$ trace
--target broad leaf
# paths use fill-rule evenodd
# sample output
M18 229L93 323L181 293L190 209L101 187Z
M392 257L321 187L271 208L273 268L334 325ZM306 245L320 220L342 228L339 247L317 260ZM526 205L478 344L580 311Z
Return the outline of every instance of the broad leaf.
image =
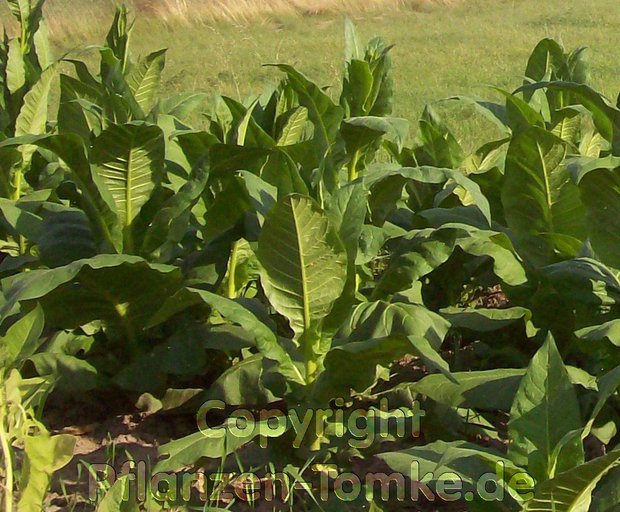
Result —
M620 463L620 450L614 450L606 455L595 459L557 475L554 479L545 481L536 487L533 499L527 502L524 508L525 512L588 512L592 499L592 493L599 482L608 472Z
M509 450L509 455L514 462L523 467L527 466L531 474L538 480L544 480L573 467L583 461L583 448L579 437L570 446L561 451L558 460L554 460L554 451L567 433L580 429L582 425L576 393L553 339L550 335L533 358L521 383L511 409L509 428L509 435L512 440Z
M506 219L510 228L518 232L529 233L557 233L572 236L581 240L584 236L583 211L577 188L571 180L568 172L564 165L564 158L566 154L566 147L563 141L543 129L531 128L514 138L510 144L506 159L505 180L502 192L502 202Z
M324 213L311 198L298 195L289 195L277 204L266 217L259 241L257 255L261 265L261 281L266 294L272 306L289 321L297 339L313 330L318 329L318 323L328 315L335 301L343 291L347 272L347 258L345 250L335 230Z
M96 174L112 195L116 209L125 229L130 226L142 207L147 201L156 184L161 178L164 162L164 142L162 133L159 127L134 124L114 125L101 133L93 143L92 159L96 167Z
M138 65L132 68L130 73L127 77L127 82L134 96L136 101L144 113L148 114L154 103L155 98L160 82L163 69L165 65L165 56L166 50L160 50L150 54Z

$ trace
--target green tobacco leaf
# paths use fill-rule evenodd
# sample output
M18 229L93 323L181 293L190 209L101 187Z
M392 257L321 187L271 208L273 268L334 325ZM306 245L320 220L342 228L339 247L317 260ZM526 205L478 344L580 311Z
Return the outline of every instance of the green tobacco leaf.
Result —
M596 260L588 258L580 258L572 260L564 261L542 268L541 272L544 278L559 292L561 296L573 302L597 306L602 305L613 305L620 302L620 281L612 270Z
M582 439L585 439L591 433L595 421L612 394L613 396L620 386L620 365L598 379L597 383L598 391L597 389L598 398L590 417L582 434Z
M440 316L421 305L402 303L389 303L382 301L366 302L355 307L348 320L339 331L338 337L344 340L357 341L394 335L409 336L425 338L436 351L440 348L450 327L449 323Z
M105 186L96 180L92 173L83 141L77 135L71 134L43 136L25 136L0 142L0 147L13 147L25 144L33 144L53 152L71 169L71 178L76 184L81 194L79 199L80 205L91 221L93 230L98 236L100 242L105 250L122 250L122 235L113 199Z
M391 336L360 341L352 341L333 347L326 355L324 361L324 371L319 375L313 397L323 402L335 396L348 396L352 390L361 393L371 388L377 382L379 374L379 367L386 367L405 355L412 354L422 358L429 367L450 375L449 367L425 337L405 336L395 334Z
M442 374L430 375L413 384L406 384L405 387L415 392L426 396L439 403L453 407L490 411L497 410L509 411L526 370L520 369L495 369L491 370L452 373L452 381Z
M145 413L153 414L162 411L168 411L180 408L189 402L195 397L199 395L203 392L203 388L186 388L180 389L168 388L162 396L158 398L149 393L142 393L136 402L136 408Z
M13 94L20 90L26 84L26 72L25 63L21 51L19 40L15 38L9 41L8 48L8 60L6 70L6 82L9 92Z
M357 284L356 263L361 236L366 216L368 193L361 182L353 182L339 188L329 199L326 203L326 212L330 222L336 231L345 248L347 255L347 277L343 293L336 301L333 308L324 325L325 329L331 333L339 328L344 318L349 314L351 305L355 302L355 294L357 290Z
M464 158L464 154L462 148L452 133L437 115L430 105L427 105L419 121L419 131L418 135L421 140L422 145L416 149L416 156L420 164L453 169L459 168Z
M13 235L17 236L21 235L25 237L30 241L38 240L42 233L43 227L43 221L40 216L21 207L19 203L9 199L0 198L0 213L8 225L13 231Z
M178 470L184 467L192 465L203 457L218 459L223 458L234 452L260 435L279 435L287 428L284 423L280 429L275 429L271 421L269 426L267 420L263 421L247 422L247 428L239 428L237 424L237 418L230 418L222 425L211 428L205 428L201 431L177 440L172 441L160 447L158 454L164 458L157 463L153 469L154 473Z
M375 291L375 296L380 297L386 293L395 293L409 288L411 284L439 267L449 259L456 247L473 256L490 257L493 261L493 270L496 275L509 285L520 285L527 281L525 270L506 235L502 233L479 229L462 224L449 224L437 229L414 230L405 235L392 258Z
M466 329L477 332L490 332L502 329L521 320L525 323L527 333L531 335L535 334L536 330L535 326L531 322L532 313L529 309L521 307L513 307L502 309L468 308L463 308L452 307L441 309L440 314L449 321L453 328L457 328Z
M97 255L97 247L88 217L81 210L70 208L47 214L43 220L39 235L34 239L39 249L41 261L49 267L56 267L68 264L79 259L88 258Z
M24 361L35 353L44 340L40 338L43 331L44 323L44 315L41 307L38 304L34 309L19 319L9 328L4 336L0 338L0 343L4 347L2 365L10 367L15 365L19 368Z
M222 373L210 387L208 391L201 396L202 400L222 400L229 406L253 406L266 405L275 402L278 398L262 384L262 378L264 367L263 355L255 354L237 363Z
M244 184L253 207L258 214L259 222L262 226L265 217L277 201L278 189L255 174L245 171L240 171L240 175L243 179Z
M343 87L340 99L340 103L345 109L345 117L364 115L368 113L367 105L372 101L371 97L374 83L374 78L369 63L362 60L361 57L350 59L346 64L346 72L343 81Z
M283 127L277 142L277 146L288 146L301 142L308 119L308 109L302 106L300 106L292 110L287 116Z
M586 223L588 235L592 247L603 262L618 268L620 263L620 169L603 169L603 163L598 159L594 161L596 169L582 171L578 185L586 211ZM619 163L615 161L611 165Z
M144 113L147 114L153 106L154 102L161 80L161 75L165 65L165 58L166 50L163 49L152 53L145 58L141 63L133 67L127 77L127 82L134 96L136 101Z
M142 243L141 252L146 255L150 254L166 243L171 244L179 242L187 230L189 219L187 214L199 200L206 187L209 174L204 168L197 168L192 173L189 178L182 186L155 214L146 232Z
M242 105L227 97L223 97L224 101L230 109L234 116L239 118L236 124L236 143L241 146L269 149L275 146L276 142L263 130L254 118L253 113L258 105L258 100L255 100L247 109Z
M324 376L335 382L351 379L351 383L356 382L355 390L362 391L375 382L377 364L388 365L404 355L411 354L421 358L425 365L431 370L441 372L451 380L449 367L438 351L449 329L449 325L443 318L420 305L379 301L362 303L353 310L347 322L343 324L334 343L334 348L326 355L325 366L333 374ZM342 368L351 368L351 371L342 371Z
M113 104L106 95L105 87L91 76L86 69L87 76L82 80L64 74L60 74L60 103L58 113L58 128L60 133L77 133L85 140L89 140L92 135L99 135L108 118L114 118L113 111ZM76 68L81 66L74 61Z
M345 60L350 61L354 59L361 59L363 55L362 45L359 39L355 25L347 15L344 20L345 28Z
M73 436L64 434L52 436L43 434L35 436L26 436L25 441L25 462L22 470L21 495L18 505L18 510L26 512L40 512L41 508L50 485L53 473L68 464L72 458L76 440Z
M121 475L114 483L106 493L97 506L97 512L140 512L140 508L135 500L129 499L130 493L130 489L133 483L131 475Z
M156 108L156 112L159 114L170 115L182 120L188 117L196 108L205 103L209 96L207 93L195 92L188 92L186 93L180 93L168 98L160 100Z
M266 358L274 360L280 364L280 370L291 382L304 383L303 377L284 348L280 346L276 334L266 325L249 309L237 302L206 291L192 288L186 288L169 298L151 319L149 326L156 325L166 320L178 312L196 304L205 303L217 310L224 319L239 325L254 337L259 352Z
M315 152L320 159L326 158L323 173L327 190L334 190L337 184L335 172L331 158L332 146L338 134L341 122L344 116L344 109L334 103L330 97L319 87L289 65L276 65L277 68L286 73L291 87L298 95L300 105L308 109L308 116L315 128Z
M164 141L162 132L158 127L138 124L127 124L125 125L114 125L101 133L93 143L92 159L96 167L96 174L112 195L117 212L124 226L131 226L141 207L145 204L154 188L156 182L160 181L164 163Z
M317 323L328 315L334 303L343 291L347 273L347 255L338 235L325 214L311 198L293 194L278 202L265 219L259 240L257 256L262 267L261 274L261 281L266 294L272 306L288 320L298 339L303 335L318 327Z
M618 127L620 126L620 111L615 107L602 95L587 85L565 81L556 81L552 82L544 81L522 86L517 92L522 91L526 94L541 89L570 93L573 104L577 104L582 105L591 113L593 121L601 135L614 146L614 154L618 154L615 147L620 141L620 136Z
M476 183L460 171L451 169L425 166L413 168L409 167L397 168L390 168L386 166L382 166L381 168L369 173L364 177L364 181L370 189L380 184L382 181L391 176L400 176L421 183L433 184L454 183L466 191L469 201L478 208L488 223L486 227L491 226L491 209L488 201Z
M38 374L42 376L52 376L55 383L55 389L71 392L84 392L95 389L99 384L97 372L96 368L86 361L73 356L59 353L38 353L28 359L34 366Z
M506 100L506 111L508 119L508 123L514 135L519 134L533 127L545 128L545 120L543 114L538 110L514 94L496 87L496 91L503 95Z
M576 393L553 339L550 334L545 343L533 358L521 383L511 409L509 428L509 435L512 440L509 450L509 455L514 462L523 467L527 466L531 475L538 480L546 480L583 462L583 447L579 437L561 451L557 459L554 458L555 449L567 434L583 427Z
M614 345L620 348L620 319L616 319L601 324L587 327L575 331L575 335L579 338L592 343L598 342L604 339L607 340Z
M48 270L44 269L36 270L5 279L2 285L7 300L0 311L0 318L9 314L19 302L40 301L45 312L47 325L66 328L75 328L95 320L101 320L106 323L112 336L121 334L129 340L134 339L142 330L152 315L170 295L179 288L181 277L180 270L176 267L150 264L137 256L99 255L89 259L79 260L68 265Z
M423 481L434 490L438 482L445 481L454 481L456 473L462 486L459 490L476 492L476 487L482 479L494 481L499 487L506 484L501 480L508 480L511 474L524 472L499 453L491 449L482 447L475 444L463 441L448 442L438 441L426 445L393 452L380 453L376 456L384 462L395 472L409 478L413 481ZM498 463L502 465L502 473L494 473Z
M512 139L506 158L505 180L502 192L502 202L506 219L509 227L517 232L538 234L543 233L557 233L571 236L582 240L585 236L583 220L584 214L577 188L571 180L564 163L566 152L565 143L554 135L540 128L531 128Z
M380 146L380 142L384 136L396 143L399 148L403 146L409 130L409 124L407 120L399 118L389 117L360 116L344 119L341 126L341 133L348 154L356 168L362 168L367 161L370 160L374 153Z
M565 57L563 48L554 39L546 38L540 41L530 55L525 72L525 76L528 80L523 83L527 85L532 82L540 82L550 77L553 72L556 76L565 63ZM532 97L533 91L524 91L524 97L528 102Z
M47 114L51 85L56 73L56 67L52 66L43 72L37 82L24 97L24 102L16 121L15 132L15 136L30 135L40 135L46 133Z
M552 479L543 482L536 487L533 499L527 502L524 509L525 512L588 512L592 499L592 493L601 479L612 469L620 463L620 450L614 450L606 455L595 459L559 474Z

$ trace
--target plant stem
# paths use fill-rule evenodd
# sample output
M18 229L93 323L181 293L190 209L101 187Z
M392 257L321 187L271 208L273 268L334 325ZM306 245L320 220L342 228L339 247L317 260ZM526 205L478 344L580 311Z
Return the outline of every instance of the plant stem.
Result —
M358 177L357 166L360 156L360 151L356 150L352 156L350 161L348 165L348 181L354 181Z
M325 416L324 411L320 409L315 409L315 421L314 426L311 430L311 439L309 447L309 451L319 451L321 447L321 438L323 437L324 423Z
M8 434L5 429L5 419L7 412L4 390L3 388L0 392L0 444L3 455L5 475L4 494L4 508L5 512L13 512L13 495L14 481L12 461L12 456L8 440Z
M18 201L20 199L21 195L21 188L23 169L20 167L15 170L15 179L14 186L15 190L13 191L12 198L10 198L14 201Z
M314 382L318 368L318 366L315 360L308 357L306 360L305 368L306 372L306 381L307 385L311 385Z
M319 339L315 340L311 337L305 340L307 344L305 350L305 378L308 391L308 395L312 395L312 388L317 376L319 366L314 345L320 343ZM310 425L308 432L309 438L309 442L308 446L310 451L318 451L321 447L321 440L323 433L323 429L324 415L322 409L314 409L314 417L315 421Z
M15 172L14 190L11 199L14 201L18 201L21 197L22 180L23 174L23 167L18 167ZM21 255L25 254L26 250L26 241L24 236L20 234L18 237L19 254Z
M135 332L130 320L128 319L127 314L126 306L122 304L114 304L114 307L123 328L127 343L128 350L132 361L137 360L142 355L140 350L138 344Z
M230 258L229 263L228 273L227 294L227 298L232 299L236 298L236 284L235 280L238 255L239 241L235 241L233 244Z

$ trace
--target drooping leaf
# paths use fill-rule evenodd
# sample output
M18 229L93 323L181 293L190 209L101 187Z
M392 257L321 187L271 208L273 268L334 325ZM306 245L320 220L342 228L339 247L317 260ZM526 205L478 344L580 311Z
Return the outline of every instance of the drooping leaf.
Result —
M39 301L43 307L48 325L64 328L75 328L95 320L102 320L107 326L111 335L122 336L129 340L139 335L156 309L180 287L180 270L176 267L151 264L136 256L113 255L99 255L92 258L76 261L68 265L51 269L40 269L14 276L3 281L3 287L7 301L0 311L0 318L11 313L19 302Z
M303 383L304 381L299 370L295 365L291 357L279 343L276 334L266 325L249 309L245 308L242 304L207 291L194 288L186 288L169 298L152 317L149 326L156 325L166 320L178 312L196 304L205 303L209 305L219 312L222 317L231 322L238 324L253 336L259 351L263 356L279 363L282 374L292 382Z
M481 371L459 372L452 373L453 380L447 379L444 375L438 374L426 376L414 384L407 384L406 387L417 393L424 395L439 403L453 407L481 410L500 410L509 411L520 384L525 371L521 369L495 369Z

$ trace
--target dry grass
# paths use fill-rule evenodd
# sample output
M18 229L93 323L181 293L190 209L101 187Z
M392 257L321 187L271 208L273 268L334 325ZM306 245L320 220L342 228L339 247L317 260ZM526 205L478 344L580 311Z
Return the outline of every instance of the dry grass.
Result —
M207 24L224 21L239 25L245 25L258 21L280 16L295 17L313 15L349 13L359 15L390 12L399 10L414 11L425 11L435 7L455 4L460 0L128 0L124 2L137 14L146 15L169 24L180 22L193 23L198 22ZM116 4L115 0L86 0L82 3L75 0L48 0L46 10L48 19L52 32L58 34L79 33L102 19L107 19Z
M409 10L425 10L439 4L452 3L456 0L297 0L133 0L137 10L152 13L163 19L179 18L187 21L199 19L208 22L221 21L223 20L239 24L248 23L265 16L292 16L315 15L331 13L372 13L402 9Z

